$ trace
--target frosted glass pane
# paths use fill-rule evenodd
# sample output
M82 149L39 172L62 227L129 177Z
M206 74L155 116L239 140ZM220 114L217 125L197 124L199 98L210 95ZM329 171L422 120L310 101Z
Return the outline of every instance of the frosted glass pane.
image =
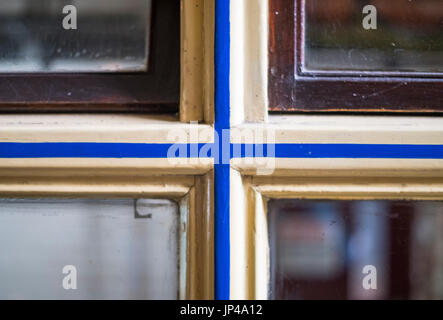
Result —
M151 0L73 0L69 1L61 0L0 0L0 72L102 72L125 71L142 71L147 70L151 13ZM69 5L75 6L76 12L69 10L64 12L64 8ZM74 29L73 19L76 15L76 24Z
M163 200L0 200L0 299L178 299L178 230L179 218L177 206L174 202ZM63 268L70 265L75 266L77 273L77 288L66 290L63 284L64 278L72 273L63 274Z

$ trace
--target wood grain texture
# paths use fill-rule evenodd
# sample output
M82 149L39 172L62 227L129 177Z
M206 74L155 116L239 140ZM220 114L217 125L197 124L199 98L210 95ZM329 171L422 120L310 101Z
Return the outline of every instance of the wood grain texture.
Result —
M302 0L269 0L269 67L268 74L269 78L268 89L270 111L283 112L395 112L443 113L443 79L434 77L425 78L397 75L393 77L367 73L354 76L323 76L301 73L302 48Z
M214 102L214 20L215 0L181 0L181 68L180 121L184 122L197 121L203 121L207 123L213 123L214 119Z
M40 73L16 74L0 74L0 112L125 112L136 112L173 113L178 111L180 79L180 13L179 0L162 0L153 2L153 9L149 71L142 73L86 74L44 74Z
M295 108L294 98L292 94L295 83L294 79L295 57L295 0L269 0L269 54L268 89L269 107L271 111L289 111Z

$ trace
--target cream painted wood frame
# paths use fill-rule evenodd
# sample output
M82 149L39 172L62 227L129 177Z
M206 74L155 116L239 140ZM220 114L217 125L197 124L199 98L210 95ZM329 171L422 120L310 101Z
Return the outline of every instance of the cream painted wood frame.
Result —
M181 0L181 77L180 120L183 122L198 121L206 123L214 123L214 40L215 18L215 0Z
M359 200L391 199L402 200L443 200L443 176L440 174L435 177L423 177L418 170L415 176L410 175L406 177L393 175L388 177L367 175L354 176L351 169L348 175L344 174L337 176L328 177L323 175L282 177L274 176L254 176L244 175L233 169L231 173L231 242L236 244L231 246L231 299L268 299L268 292L270 277L270 253L268 231L267 203L269 199L302 199Z
M344 158L340 159L310 158L235 158L231 160L230 221L231 263L230 294L231 299L267 299L270 269L267 221L267 200L277 198L314 199L390 199L443 200L443 159L370 159ZM268 37L268 0L231 0L231 144L259 144L263 143L288 144L356 144L443 145L443 118L419 116L295 115L268 115L267 78L268 63L267 59Z
M176 201L179 205L180 215L180 240L179 277L179 299L213 299L214 295L213 280L214 259L213 254L213 210L211 201L213 186L212 171L204 175L192 176L159 176L127 175L125 171L119 170L113 173L97 174L93 168L88 169L82 168L81 173L70 172L73 176L68 179L56 175L42 176L38 174L34 176L29 174L25 176L17 175L13 177L9 175L0 177L0 198L107 198L163 198Z
M181 159L177 160L159 159L120 158L0 158L0 198L27 198L32 197L67 198L165 198L177 201L180 205L182 221L182 244L186 249L182 250L180 268L180 298L193 299L213 299L214 295L213 200L213 159ZM198 135L200 143L213 142L212 127L204 125L185 125L163 116L155 118L135 115L3 115L0 118L0 142L36 143L43 142L155 143L190 143L193 129ZM171 132L175 140L171 142ZM176 133L182 138L177 140Z
M169 159L113 158L0 158L0 198L26 197L113 198L166 198L178 201L183 220L181 244L186 247L180 259L180 298L193 299L214 299L213 168L213 160L188 158L173 161ZM181 76L180 119L174 116L103 114L88 114L70 115L56 114L34 115L0 114L0 142L31 143L65 142L179 144L214 142L213 117L213 58L214 0L181 0ZM198 121L205 124L185 124L191 121Z

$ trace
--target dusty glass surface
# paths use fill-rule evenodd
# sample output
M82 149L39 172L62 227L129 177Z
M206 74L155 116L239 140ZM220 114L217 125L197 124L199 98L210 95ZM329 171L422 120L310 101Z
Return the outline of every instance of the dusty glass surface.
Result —
M388 72L435 73L443 73L443 0L373 0L369 1L353 0L305 0L305 41L304 67L305 71L331 72L371 71ZM374 6L377 19L372 19L373 10L363 12L363 8L368 5Z
M162 299L178 299L179 222L179 216L177 204L171 201L150 199L140 200L39 200L0 200L0 299ZM71 269L64 270L65 266L74 266L76 270L76 288L72 287L74 279Z
M343 201L299 200L272 200L269 204L269 230L271 254L271 274L270 297L274 299L304 300L317 299L443 299L443 202L421 201Z
M127 71L143 71L148 68L149 42L151 11L151 0L13 0L0 0L0 72L6 73L27 72L104 72Z

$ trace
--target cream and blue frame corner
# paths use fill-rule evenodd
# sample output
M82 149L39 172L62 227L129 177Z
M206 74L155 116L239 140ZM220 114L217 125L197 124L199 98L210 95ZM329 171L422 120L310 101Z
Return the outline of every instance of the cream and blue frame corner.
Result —
M167 160L167 147L173 144L204 144L213 142L213 56L214 0L181 0L181 91L180 116L121 115L113 114L64 115L60 114L33 115L5 114L0 116L0 198L50 197L93 198L166 198L178 201L182 220L182 252L180 256L179 299L214 299L214 253L213 160L209 158L188 158Z
M235 158L231 159L230 185L230 299L269 299L270 261L267 220L267 203L269 199L386 199L443 200L443 117L409 116L268 115L267 94L267 34L268 0L231 0L231 144L252 144L271 143L265 138L272 136L272 141L275 145L275 158ZM258 138L243 133L257 129L265 132Z

